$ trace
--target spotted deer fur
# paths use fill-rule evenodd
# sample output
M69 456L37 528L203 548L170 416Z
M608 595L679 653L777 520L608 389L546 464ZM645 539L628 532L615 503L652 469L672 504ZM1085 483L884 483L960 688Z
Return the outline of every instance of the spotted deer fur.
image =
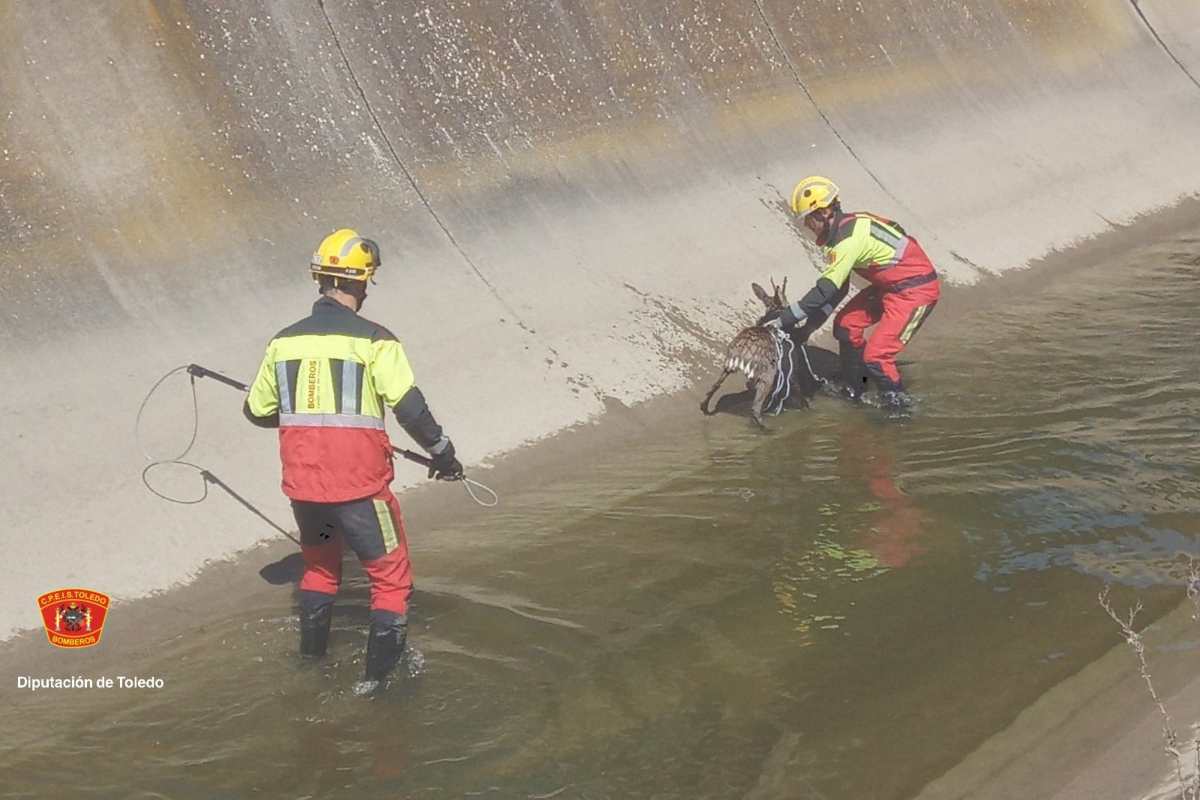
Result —
M747 379L747 388L753 390L751 413L754 422L760 427L765 427L762 415L776 381L779 369L779 352L774 335L770 329L764 326L755 325L743 329L735 335L728 345L722 373L709 390L701 404L701 411L708 416L717 413L708 407L711 399L729 375L739 370ZM785 308L788 304L785 278L782 285L778 286L771 280L773 294L768 294L758 283L752 283L752 290L768 311Z

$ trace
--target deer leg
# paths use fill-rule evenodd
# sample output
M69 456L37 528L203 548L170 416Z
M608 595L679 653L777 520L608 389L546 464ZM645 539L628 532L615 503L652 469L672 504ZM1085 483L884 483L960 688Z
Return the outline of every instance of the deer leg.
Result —
M757 378L751 407L751 412L753 420L758 427L765 430L766 428L762 418L763 406L769 396L773 383L769 384L761 378Z
M812 383L811 379L806 379L803 375L793 374L791 381L791 392L790 399L794 400L799 403L800 407L806 409L812 407L809 398L811 394L815 393L815 387L811 385Z
M704 398L700 406L702 412L706 415L712 415L716 413L715 410L709 410L709 403L711 399L733 370L725 369L717 380L712 386Z
M755 390L755 399L754 404L761 414L769 411L768 406L773 395L778 377L778 367L767 368L756 380L756 384L749 387Z

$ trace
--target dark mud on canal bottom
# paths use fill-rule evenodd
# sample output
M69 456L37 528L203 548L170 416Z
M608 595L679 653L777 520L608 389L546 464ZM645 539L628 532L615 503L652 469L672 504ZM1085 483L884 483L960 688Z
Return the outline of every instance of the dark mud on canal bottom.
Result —
M913 420L899 424L819 396L811 410L775 417L771 435L755 434L745 419L719 415L688 437L655 437L505 497L501 508L448 529L413 531L417 585L411 640L417 651L409 675L372 701L350 695L361 670L367 591L360 576L345 587L329 661L313 668L299 665L289 596L201 625L181 618L179 638L122 666L123 673L164 677L160 691L6 693L1 797L194 798L247 797L904 798L1013 719L1023 706L1116 643L1117 633L1094 599L1107 581L1119 606L1137 594L1147 605L1146 622L1181 599L1186 557L1198 549L1196 304L1200 238L1181 235L1013 293L996 292L992 308L933 317L912 348L908 373L920 403ZM53 674L72 674L66 653Z

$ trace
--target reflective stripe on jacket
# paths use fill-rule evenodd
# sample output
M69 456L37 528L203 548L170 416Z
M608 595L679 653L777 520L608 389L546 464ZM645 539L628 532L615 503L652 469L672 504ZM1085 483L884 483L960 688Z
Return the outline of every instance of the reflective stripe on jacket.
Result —
M917 241L907 235L897 223L863 212L841 214L828 240L822 244L828 265L821 275L839 289L845 285L851 272L855 272L875 286L885 290L895 285L920 276L935 275L934 267Z
M284 329L271 340L249 393L247 408L258 418L278 414L283 493L292 499L319 502L342 502L375 495L393 479L392 453L384 424L384 410L395 407L414 385L414 375L400 342L388 330L364 318L334 300L323 297L314 304L312 315Z

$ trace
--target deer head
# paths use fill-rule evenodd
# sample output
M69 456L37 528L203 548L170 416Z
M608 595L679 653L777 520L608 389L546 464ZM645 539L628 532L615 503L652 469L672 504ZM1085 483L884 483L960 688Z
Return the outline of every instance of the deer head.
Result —
M788 301L786 295L787 278L784 279L782 285L776 285L772 276L771 280L772 294L768 294L758 283L752 283L752 289L757 298L761 301L768 310L772 310L782 308L788 305Z

